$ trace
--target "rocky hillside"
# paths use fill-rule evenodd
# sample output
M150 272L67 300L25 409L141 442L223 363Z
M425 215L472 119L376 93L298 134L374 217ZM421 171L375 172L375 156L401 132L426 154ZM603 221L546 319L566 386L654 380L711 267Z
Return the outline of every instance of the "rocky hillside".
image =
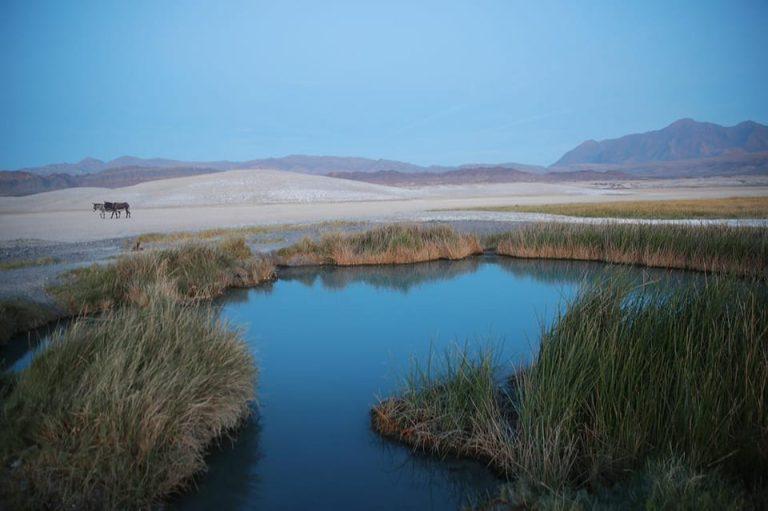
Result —
M600 141L590 140L583 143L563 156L552 166L561 167L582 164L631 164L698 159L705 159L714 157L737 156L753 153L768 152L768 127L752 121L746 121L731 127L725 127L713 123L699 122L689 119L681 119L660 130L628 135L619 138Z

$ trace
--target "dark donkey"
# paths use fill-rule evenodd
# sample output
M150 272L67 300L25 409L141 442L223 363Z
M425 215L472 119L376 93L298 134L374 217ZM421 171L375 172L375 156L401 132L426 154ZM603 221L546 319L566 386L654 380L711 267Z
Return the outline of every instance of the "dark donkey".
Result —
M115 214L119 219L122 210L125 210L126 214L126 218L130 218L131 215L128 202L104 202L104 210L111 212L110 218L114 218Z

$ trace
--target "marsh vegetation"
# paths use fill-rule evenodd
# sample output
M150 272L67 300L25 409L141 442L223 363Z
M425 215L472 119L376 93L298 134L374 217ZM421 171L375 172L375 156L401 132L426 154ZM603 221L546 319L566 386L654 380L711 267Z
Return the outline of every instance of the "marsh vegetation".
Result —
M507 506L589 508L617 502L718 509L729 502L743 508L765 495L766 481L754 475L768 472L768 298L762 278L768 274L768 230L762 228L703 226L533 224L483 241L503 257L586 260L685 269L757 278L740 282L710 275L696 286L631 286L618 280L586 287L541 335L541 348L530 367L504 367L492 351L461 349L412 368L401 391L372 409L372 424L379 433L438 455L456 454L482 460L513 482L501 489L496 504ZM206 243L181 236L179 245L121 256L114 263L73 270L51 292L69 314L81 317L55 334L48 348L37 354L28 368L2 382L0 454L4 463L2 493L15 507L144 508L183 488L202 467L207 447L246 417L253 397L254 361L237 333L216 320L203 303L235 287L249 287L275 278L275 265L384 265L465 258L484 251L478 238L446 226L387 225L364 232L336 233L302 241L269 255L253 254L243 238L210 236ZM52 319L52 312L32 302L0 304L3 332L30 328ZM345 276L328 273L324 281L343 287ZM469 259L453 272L470 271L480 259ZM293 280L314 281L312 276L294 272ZM373 274L362 278L379 285L384 277ZM420 278L426 267L413 267L411 278Z
M525 226L493 239L498 254L526 258L567 259L597 261L665 268L693 270L764 278L768 273L768 228L756 227L736 227L713 225L584 224L539 223Z
M530 368L507 369L507 382L498 383L499 373L488 353L474 356L461 351L435 370L414 368L399 396L382 401L371 413L374 428L416 447L442 454L454 453L482 458L506 476L515 478L544 499L574 500L578 489L609 489L649 470L655 485L665 473L657 463L666 464L684 479L700 473L722 482L722 488L739 488L739 498L764 498L768 465L768 305L766 288L738 281L711 280L702 285L672 289L640 288L606 282L585 289L542 335L539 353ZM507 500L516 506L527 493L517 490ZM722 499L711 502L708 509L718 509ZM706 487L688 497L699 499Z
M0 454L3 464L0 490L3 498L15 509L143 509L158 503L162 497L183 488L193 474L205 466L202 458L210 442L236 427L249 413L249 403L254 399L255 364L239 334L215 319L209 310L179 305L161 292L150 292L144 307L127 306L100 316L76 320L71 326L54 334L49 346L35 357L29 367L11 379L0 406Z
M221 295L227 288L257 285L274 277L274 267L265 257L253 255L243 239L229 238L214 244L186 243L175 247L123 256L113 263L74 270L65 275L63 283L50 290L70 314L80 318L54 333L48 345L34 357L30 366L17 375L4 374L0 407L0 457L3 463L1 493L13 508L92 509L143 509L159 503L164 497L183 488L194 474L205 467L203 457L211 442L236 427L248 415L253 398L256 369L252 356L237 332L214 318L214 313L199 302ZM36 326L42 321L54 319L46 308L30 302L4 302L0 310L5 332Z
M424 227L415 225L402 225L396 224L379 227L360 233L332 234L326 235L317 240L306 238L294 245L282 249L277 252L277 260L280 265L293 266L330 264L341 266L414 263L442 259L460 259L483 252L476 235L462 234L447 226Z
M222 294L227 288L252 286L274 278L274 265L262 255L254 255L242 238L229 238L215 244L187 243L164 249L150 250L140 253L122 256L114 263L106 265L96 265L74 270L65 275L62 284L54 287L49 290L65 308L74 314L94 312L125 304L143 304L147 299L146 290L156 288L176 300L183 301L207 300Z

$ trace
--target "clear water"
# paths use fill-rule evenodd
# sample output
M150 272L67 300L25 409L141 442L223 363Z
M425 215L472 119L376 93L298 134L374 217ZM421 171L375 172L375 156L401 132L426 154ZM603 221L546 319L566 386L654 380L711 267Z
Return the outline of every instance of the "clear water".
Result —
M223 302L222 316L241 327L260 365L258 419L251 421L232 447L224 448L209 458L209 472L198 480L198 487L173 503L172 507L185 510L224 509L304 510L309 509L458 509L474 497L493 491L499 482L482 464L463 460L441 460L411 453L406 447L382 439L370 429L369 411L379 396L386 396L398 387L398 379L413 357L423 360L433 351L439 353L454 343L501 343L502 360L512 363L529 361L535 353L541 326L551 320L565 299L573 295L582 281L607 267L597 264L484 257L455 262L439 262L392 267L297 269L282 272L271 288L236 292Z
M414 358L424 361L432 353L439 355L453 344L495 344L500 350L502 367L528 362L535 356L540 332L583 282L614 267L593 263L523 260L485 256L454 262L443 261L405 266L342 268L309 268L284 270L271 286L233 292L219 302L222 316L241 329L259 364L259 407L233 443L227 442L208 457L209 471L196 479L196 487L171 501L168 508L183 510L256 510L395 509L432 510L458 509L473 499L493 492L499 482L487 468L476 462L417 455L402 445L382 439L370 429L369 412L378 399L397 391L399 378ZM645 279L690 279L690 275L623 267L620 274ZM5 351L5 357L12 370L22 369L32 358L25 343Z

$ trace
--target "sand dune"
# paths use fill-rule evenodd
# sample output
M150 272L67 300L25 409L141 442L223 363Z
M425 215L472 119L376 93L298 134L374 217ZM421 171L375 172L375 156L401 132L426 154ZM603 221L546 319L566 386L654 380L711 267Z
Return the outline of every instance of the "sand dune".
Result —
M398 188L326 177L271 170L237 170L220 173L153 181L118 189L98 188L72 188L19 197L0 197L0 212L18 212L48 210L55 211L80 210L94 202L112 201L119 202L129 202L133 208L152 208L203 205L305 203L403 199L415 196L415 192Z

